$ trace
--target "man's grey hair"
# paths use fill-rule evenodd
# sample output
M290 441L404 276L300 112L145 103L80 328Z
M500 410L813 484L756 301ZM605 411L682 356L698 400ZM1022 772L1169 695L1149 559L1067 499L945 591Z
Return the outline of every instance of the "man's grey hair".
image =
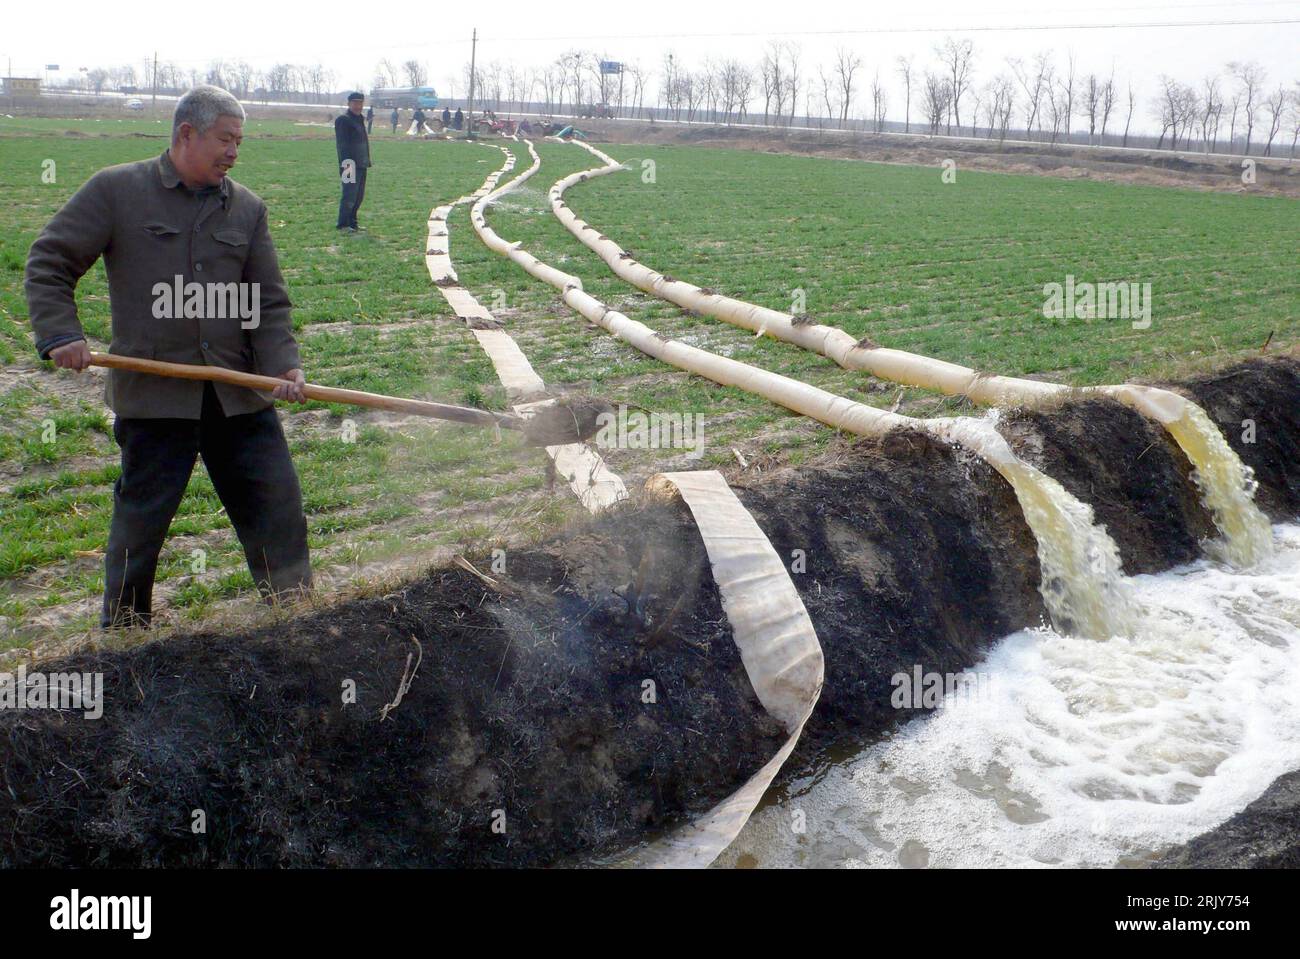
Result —
M174 140L182 123L189 123L201 135L212 127L220 116L229 116L236 117L242 122L246 117L243 107L235 97L224 89L210 85L201 85L193 88L183 95L178 102L174 113L172 136Z

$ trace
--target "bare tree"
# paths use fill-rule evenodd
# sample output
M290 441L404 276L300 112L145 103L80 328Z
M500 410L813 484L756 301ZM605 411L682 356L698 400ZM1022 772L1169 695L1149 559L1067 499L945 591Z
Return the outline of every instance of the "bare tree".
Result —
M1107 125L1115 104L1115 88L1113 69L1112 73L1103 86L1101 93L1101 119L1100 140L1104 143Z
M1068 142L1071 131L1071 118L1074 111L1074 104L1076 93L1075 58L1073 51L1067 54L1067 70L1064 78L1058 80L1059 90L1062 100L1061 104L1065 138ZM1053 140L1055 142L1055 130Z
M1040 133L1042 128L1041 107L1044 92L1049 94L1052 87L1052 68L1049 54L1043 52L1036 55L1032 64L1028 66L1018 59L1011 58L1007 61L1017 82L1024 94L1025 117L1027 137L1032 139L1035 121L1037 121Z
M1059 82L1047 91L1047 111L1051 126L1051 132L1050 143L1055 144L1063 127L1068 131L1068 119L1071 99L1063 82Z
M939 127L949 110L952 97L951 89L947 80L927 70L923 79L923 105L931 136L938 134Z
M1202 80L1201 110L1199 118L1202 138L1206 153L1211 153L1217 144L1217 135L1220 125L1223 106L1218 75L1209 75Z
M913 58L899 55L896 59L898 73L903 81L905 89L905 132L910 133L910 109L911 91L913 80Z
M539 78L546 103L546 112L551 113L560 111L565 75L562 65L557 61L549 64L541 71Z
M1136 98L1131 78L1128 83L1127 98L1127 111L1126 120L1122 143L1122 146L1126 147L1129 136L1129 131L1132 117L1136 103Z
M1092 145L1097 126L1097 121L1101 106L1103 85L1094 73L1089 73L1084 79L1082 84L1081 115L1087 118L1089 127L1088 131L1089 135L1088 143Z
M1015 82L1004 74L999 74L988 86L985 94L989 138L996 130L1000 142L1005 140L1014 108L1015 94Z
M881 132L885 126L887 103L887 91L880 78L878 70L873 78L871 90L872 94L874 128L877 133Z
M663 78L663 83L661 87L661 96L664 108L671 113L675 110L679 93L678 70L673 52L667 52L664 57Z
M1229 73L1240 83L1243 116L1246 124L1246 137L1243 153L1249 154L1256 114L1259 104L1260 93L1266 74L1262 67L1257 63L1253 62L1232 62L1228 64Z
M737 108L738 122L744 122L748 112L749 104L754 95L754 83L755 79L753 71L744 65L738 65L736 76L735 101Z
M97 95L100 94L108 83L110 78L110 73L108 69L100 67L96 67L88 71L86 75L86 81L91 91Z
M624 67L632 77L633 91L633 99L636 105L636 116L641 117L645 85L647 74L638 61Z
M413 87L425 86L427 83L427 71L424 65L417 60L412 59L405 61L402 65L402 69L408 86Z
M797 44L790 43L786 44L787 65L786 74L790 107L789 125L793 125L798 94L800 87L800 72L801 50Z
M256 71L247 61L239 60L231 65L229 74L233 85L233 93L242 98L247 97L251 91L254 77L256 76Z
M1264 101L1270 115L1269 134L1264 156L1271 156L1271 146L1281 127L1282 123L1284 110L1287 103L1287 91L1280 84L1275 93Z
M955 40L950 37L934 50L946 69L951 98L951 108L957 127L957 134L961 134L960 104L962 95L969 87L973 64L973 44L969 39Z
M385 58L379 60L376 66L376 74L383 78L384 82L381 84L383 87L394 88L400 85L399 71L395 64L389 59Z
M854 75L862 66L862 59L845 48L839 48L836 53L835 72L839 84L840 102L840 117L841 124L847 123L854 92Z
M838 94L838 84L833 75L828 76L824 68L818 66L818 74L822 97L825 107L827 120L835 120L839 113Z
M1296 81L1295 88L1290 93L1290 107L1289 118L1293 132L1291 151L1292 158L1296 157L1297 140L1300 140L1300 81Z

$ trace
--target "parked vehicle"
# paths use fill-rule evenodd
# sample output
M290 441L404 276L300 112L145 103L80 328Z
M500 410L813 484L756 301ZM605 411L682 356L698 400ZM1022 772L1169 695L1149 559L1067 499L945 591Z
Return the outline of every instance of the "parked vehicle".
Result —
M393 88L383 88L372 90L369 100L376 110L382 110L395 108L404 109L432 109L439 106L439 99L434 88L429 85L419 87Z

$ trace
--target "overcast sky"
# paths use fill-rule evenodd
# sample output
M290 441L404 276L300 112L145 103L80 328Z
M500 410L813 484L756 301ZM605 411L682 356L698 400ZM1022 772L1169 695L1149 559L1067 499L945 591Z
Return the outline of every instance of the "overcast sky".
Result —
M947 35L970 37L976 48L976 86L1005 69L1006 56L1029 57L1041 50L1075 54L1079 73L1114 74L1122 84L1132 79L1142 98L1150 97L1162 72L1189 83L1235 59L1256 59L1268 73L1267 88L1300 81L1300 1L1114 0L930 0L850 5L842 0L755 0L721 6L691 0L622 0L485 4L391 1L320 0L312 5L186 5L140 0L119 4L95 0L63 0L56 4L24 3L7 7L0 56L11 58L15 75L42 75L45 64L59 64L61 71L48 79L71 76L80 68L142 61L156 50L161 59L199 68L214 59L245 59L261 70L276 62L323 63L335 73L337 88L370 87L378 58L425 60L433 86L460 96L461 67L469 59L471 29L479 28L479 60L540 65L573 48L605 53L613 60L639 61L654 73L668 50L688 69L708 58L756 61L770 39L798 42L807 75L843 45L864 58L866 79L878 68L892 83L895 57L913 53L920 67L934 60L933 47ZM869 110L865 78L856 97L856 114ZM1294 21L1227 26L1224 21Z

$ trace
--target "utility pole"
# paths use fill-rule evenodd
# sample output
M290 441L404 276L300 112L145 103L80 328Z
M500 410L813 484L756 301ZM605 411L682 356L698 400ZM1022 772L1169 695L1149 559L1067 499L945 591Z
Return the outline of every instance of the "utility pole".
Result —
M473 139L473 111L476 57L477 31L474 27L472 39L471 67L466 122L466 138Z
M157 52L155 51L153 60L152 109L156 112L157 91L158 85L157 68Z

